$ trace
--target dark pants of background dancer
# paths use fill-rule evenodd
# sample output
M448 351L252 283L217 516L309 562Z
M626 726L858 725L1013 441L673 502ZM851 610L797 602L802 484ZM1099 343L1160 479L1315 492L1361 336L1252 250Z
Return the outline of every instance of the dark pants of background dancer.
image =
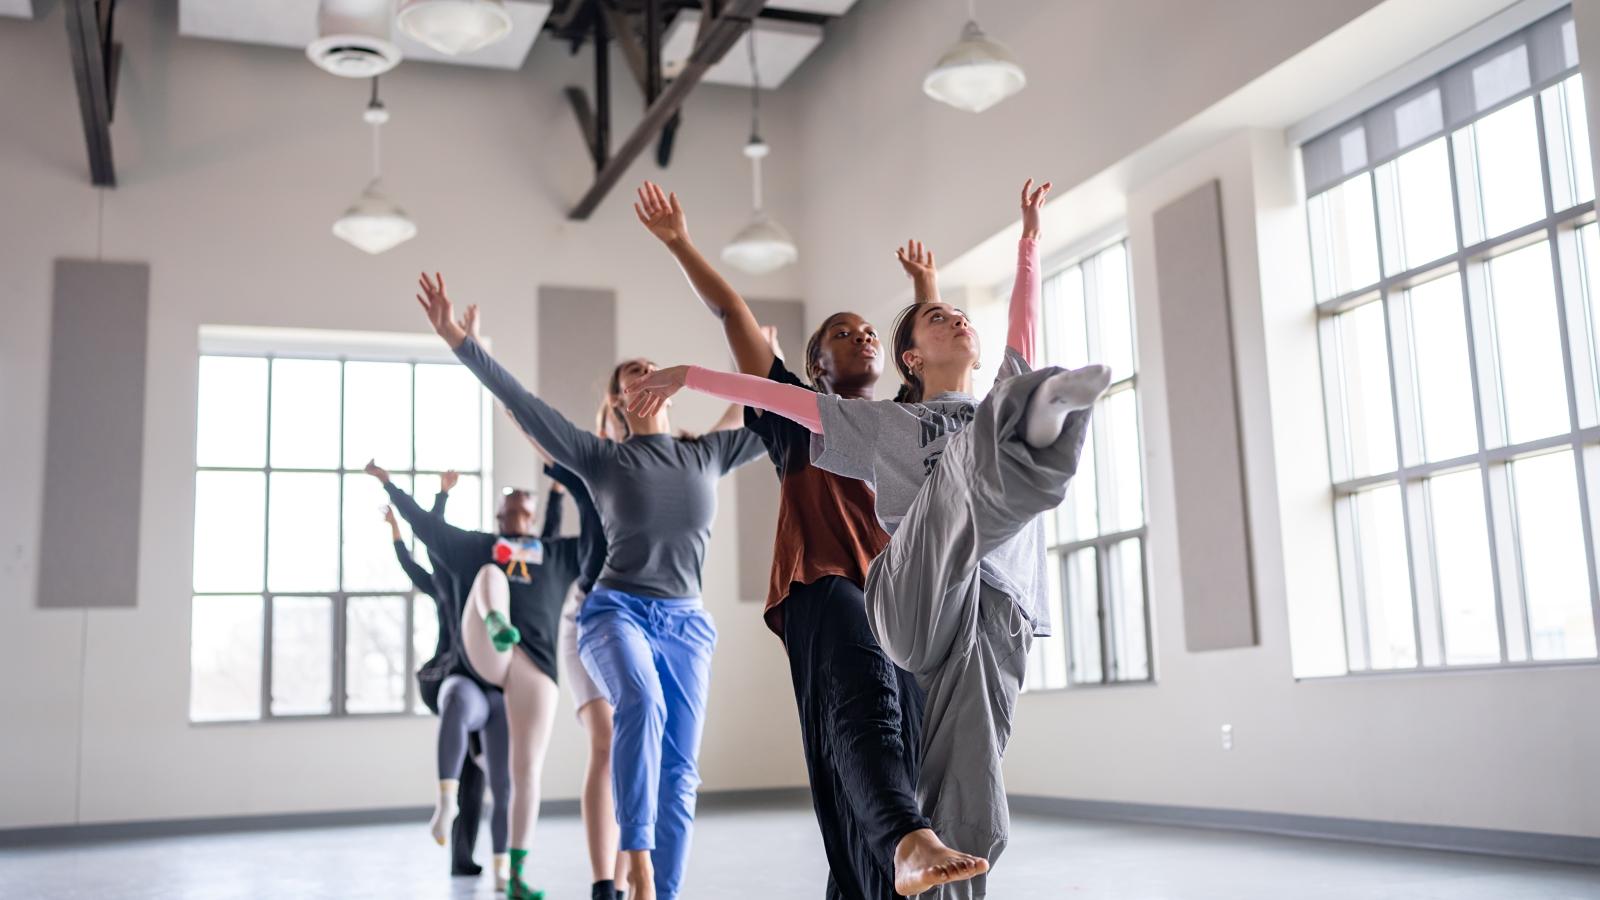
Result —
M904 835L931 825L919 810L915 794L925 695L912 676L889 662L869 628L861 587L839 576L827 576L809 585L794 584L783 606L783 625L814 804L831 873L826 891L827 900L895 900L892 854Z
M473 731L468 738L468 751L462 763L457 798L457 814L451 829L451 875L478 875L482 868L474 862L473 856L483 813L483 800L486 787L485 774L475 761L483 752L480 735ZM438 671L429 671L433 661L418 673L418 685L425 707L438 714L437 696L443 679Z

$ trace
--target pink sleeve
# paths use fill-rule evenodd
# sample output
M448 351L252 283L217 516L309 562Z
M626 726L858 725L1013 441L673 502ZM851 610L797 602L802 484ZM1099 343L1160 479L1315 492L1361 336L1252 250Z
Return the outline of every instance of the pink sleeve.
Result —
M1035 365L1036 336L1041 304L1041 283L1036 239L1024 238L1019 241L1017 269L1009 313L1007 345L1019 353L1030 366Z
M823 434L817 393L798 386L776 382L769 379L743 374L722 372L690 365L684 386L699 392L780 415L801 425L816 434Z

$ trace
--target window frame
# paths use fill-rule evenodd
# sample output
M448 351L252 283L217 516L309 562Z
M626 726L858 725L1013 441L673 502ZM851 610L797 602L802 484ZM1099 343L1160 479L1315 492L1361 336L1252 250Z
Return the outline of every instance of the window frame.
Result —
M417 597L427 596L413 587L393 590L345 590L345 482L348 475L365 475L364 469L347 469L345 460L346 420L346 375L348 363L397 363L409 366L411 459L407 469L389 469L390 474L410 477L414 492L417 476L441 476L444 470L417 469L417 366L422 365L460 365L450 358L401 351L389 355L374 346L356 355L323 353L311 348L297 351L251 350L229 335L214 350L202 346L196 361L209 357L260 359L266 362L264 453L261 467L201 465L196 459L194 473L217 472L261 473L264 477L262 507L262 590L258 592L190 592L190 621L195 598L261 599L261 656L259 704L255 717L194 719L192 702L194 675L191 667L188 724L201 727L289 721L417 717L427 712L418 708L420 698L415 673L424 660L416 658ZM272 473L277 472L327 474L335 476L338 483L336 577L335 590L272 591L270 579ZM330 468L274 467L272 463L272 400L275 362L279 360L336 361L339 365L338 413L339 421L338 466ZM327 712L303 713L274 713L272 707L274 604L277 597L328 598L332 618L330 704ZM400 709L369 712L348 712L348 600L362 597L398 598L404 602L404 650L402 702ZM486 518L492 482L491 400L481 385L478 389L479 456L477 469L456 471L478 479L480 523ZM407 540L408 550L415 555L418 542L413 532Z
M1305 197L1307 237L1313 259L1320 251L1310 210L1312 198L1340 189L1352 179L1366 178L1372 206L1377 280L1321 301L1313 290L1324 406L1346 672L1331 677L1388 675L1595 665L1600 657L1535 659L1515 506L1514 461L1550 452L1571 452L1585 547L1592 624L1600 644L1600 580L1595 543L1595 489L1600 470L1600 424L1584 425L1594 362L1584 371L1576 358L1586 344L1593 355L1592 337L1572 334L1574 322L1587 322L1589 269L1600 273L1600 260L1584 261L1580 230L1597 222L1594 198L1557 210L1555 164L1579 164L1551 146L1552 134L1546 119L1563 111L1546 109L1547 93L1582 75L1575 66L1541 77L1531 60L1528 86L1444 127L1444 131L1369 160ZM1518 442L1504 434L1507 410L1489 269L1495 258L1541 244L1547 247L1568 420L1560 433ZM1431 477L1475 469L1480 478L1500 661L1450 664L1429 488ZM1455 278L1459 289L1476 440L1476 451L1431 461L1424 452L1422 411L1418 406L1409 289L1437 278ZM1473 169L1475 198L1464 197L1457 137L1491 115L1527 100L1532 104L1544 213L1537 220L1470 244L1466 216L1481 215L1481 173ZM1412 617L1414 665L1374 668L1355 499L1363 491L1390 485L1399 487ZM1343 362L1339 352L1339 315L1369 303L1378 303L1383 314L1392 433L1396 450L1394 468L1356 476L1350 473ZM1385 243L1404 240L1393 214L1386 210L1377 175L1382 167L1437 140L1444 140L1455 233L1452 253L1393 272ZM1557 13L1496 45L1512 45L1562 14ZM1326 133L1348 133L1354 123L1396 101L1391 99ZM1418 94L1416 85L1396 95L1399 99Z
M1037 649L1031 652L1023 689L1027 693L1050 693L1088 688L1155 684L1157 680L1149 570L1148 482L1144 456L1145 441L1139 386L1138 323L1134 300L1133 259L1129 236L1121 226L1101 233L1052 258L1043 267L1042 286L1078 267L1083 273L1084 329L1088 360L1100 359L1103 337L1098 318L1099 267L1101 254L1120 245L1125 257L1130 348L1133 353L1132 372L1111 384L1093 406L1097 421L1102 418L1107 399L1127 391L1134 391L1134 429L1138 444L1137 459L1141 506L1140 524L1134 528L1103 532L1099 527L1104 498L1114 495L1109 430L1091 425L1089 439L1093 444L1097 531L1095 536L1063 540L1053 528L1045 547L1047 566L1054 565L1061 589L1061 615L1050 638L1064 642L1065 684L1044 686L1042 657ZM1146 675L1141 678L1113 677L1121 663L1114 637L1111 554L1114 548L1126 542L1136 542L1140 555L1140 585ZM1074 646L1071 633L1072 621L1067 592L1070 581L1070 556L1085 549L1093 551L1096 576L1096 614L1100 680L1081 681L1074 678ZM1047 304L1041 310L1039 346L1048 354L1049 319L1053 313Z

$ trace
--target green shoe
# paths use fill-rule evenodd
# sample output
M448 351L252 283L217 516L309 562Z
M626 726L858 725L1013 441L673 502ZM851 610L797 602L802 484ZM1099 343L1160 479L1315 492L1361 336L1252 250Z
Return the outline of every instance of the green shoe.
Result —
M484 620L493 644L497 652L506 653L520 642L520 631L508 621L504 615L498 611L491 611L485 616Z
M507 900L545 900L544 892L530 888L523 879L523 869L528 853L527 849L518 849L512 848L510 852L510 861L511 877L507 885L506 894Z

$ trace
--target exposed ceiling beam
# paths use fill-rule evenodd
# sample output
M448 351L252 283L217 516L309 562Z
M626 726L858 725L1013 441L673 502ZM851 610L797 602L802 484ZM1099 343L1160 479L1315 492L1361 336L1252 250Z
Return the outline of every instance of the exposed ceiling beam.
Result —
M727 0L717 17L702 24L702 39L684 69L649 106L639 124L596 175L595 181L568 216L574 220L586 220L649 143L674 115L711 66L715 65L749 28L753 19L759 15L766 0Z
M113 188L116 184L110 133L122 46L113 40L115 0L64 0L66 24L93 185Z

